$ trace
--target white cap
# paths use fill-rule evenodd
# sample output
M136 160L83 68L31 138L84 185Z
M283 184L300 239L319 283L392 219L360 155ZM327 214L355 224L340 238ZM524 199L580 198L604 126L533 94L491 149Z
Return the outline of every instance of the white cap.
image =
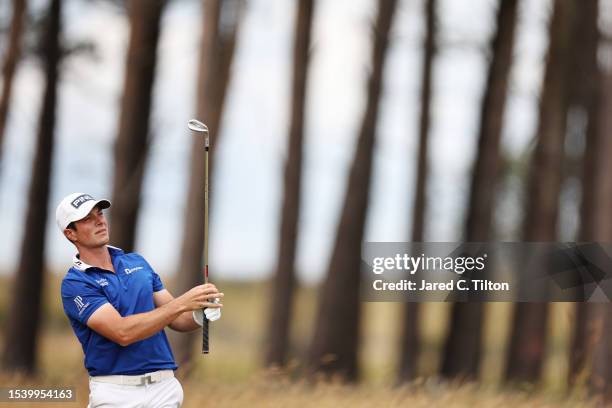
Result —
M91 195L84 193L72 193L64 198L57 207L56 212L56 221L61 233L65 230L70 223L80 220L86 217L95 206L99 205L102 210L111 207L111 202L105 199L95 200Z

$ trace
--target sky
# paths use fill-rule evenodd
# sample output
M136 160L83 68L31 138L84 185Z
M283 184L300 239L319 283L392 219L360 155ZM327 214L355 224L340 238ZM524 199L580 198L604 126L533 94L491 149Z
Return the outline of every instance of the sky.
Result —
M249 0L241 27L221 130L223 139L213 146L217 167L210 183L211 214L210 273L223 279L259 279L271 276L276 261L289 111L295 2L284 0ZM317 0L315 9L306 113L303 183L296 271L303 282L313 283L323 278L327 268L365 99L371 47L370 29L377 9L375 0ZM113 145L116 136L129 28L125 15L104 2L65 1L64 38L71 42L86 40L95 42L97 58L73 57L64 62L60 89L48 224L40 230L47 235L46 265L54 272L62 275L70 265L74 250L55 226L55 208L63 196L78 191L112 199ZM459 241L477 140L477 126L488 59L487 48L495 23L496 2L492 0L439 0L441 48L435 61L430 160L431 176L425 238L430 241ZM199 42L202 28L200 2L192 0L170 1L163 17L152 116L152 143L143 189L143 202L138 223L136 251L144 255L162 276L173 274L178 264L187 193L191 135L185 126L194 113ZM400 0L395 18L386 63L365 240L372 241L405 241L410 233L417 146L423 27L423 0ZM14 273L20 251L43 80L39 64L30 57L19 64L0 169L0 222L5 233L0 236L0 273ZM504 150L516 157L523 155L533 137L545 50L549 0L526 0L521 4L510 90L502 142ZM506 203L510 222L517 222L512 203ZM0 7L0 15L10 15L6 4ZM6 39L0 38L0 56L4 53ZM33 7L45 6L40 0Z

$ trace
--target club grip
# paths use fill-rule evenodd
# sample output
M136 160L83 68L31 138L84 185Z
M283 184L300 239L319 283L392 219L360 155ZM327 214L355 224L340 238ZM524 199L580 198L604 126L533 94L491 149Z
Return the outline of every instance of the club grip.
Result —
M203 318L202 333L202 354L208 354L209 352L209 321L204 314Z

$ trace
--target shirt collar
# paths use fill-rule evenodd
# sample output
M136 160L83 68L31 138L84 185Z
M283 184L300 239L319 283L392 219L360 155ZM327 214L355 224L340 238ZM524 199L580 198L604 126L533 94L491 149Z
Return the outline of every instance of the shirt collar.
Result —
M73 257L73 264L75 268L83 272L84 272L88 269L93 267L93 266L86 263L79 258L79 253L77 252ZM107 247L112 258L124 252L119 248L109 245L105 246Z

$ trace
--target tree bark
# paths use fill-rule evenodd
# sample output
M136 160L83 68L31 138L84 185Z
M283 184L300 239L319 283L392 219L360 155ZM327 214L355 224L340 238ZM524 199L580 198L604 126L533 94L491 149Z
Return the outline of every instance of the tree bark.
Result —
M612 401L612 370L609 363L612 359L612 315L609 303L594 303L590 305L588 318L589 322L592 326L594 349L591 364L592 371L588 384L591 392L597 399L603 403L597 406L609 406Z
M342 211L326 280L323 287L309 359L310 369L324 375L335 376L342 380L351 382L358 379L357 355L359 332L360 304L359 300L361 251L368 200L375 136L385 59L392 19L397 4L397 0L379 0L378 5L378 16L374 31L374 43L372 59L372 70L368 83L366 108L359 135L355 155L351 167Z
M561 171L564 152L563 150L566 130L569 53L573 24L573 16L576 2L572 0L555 0L553 4L553 13L549 31L549 46L540 105L536 150L532 159L528 185L528 199L524 229L524 237L526 241L554 241L557 236L558 203L561 186ZM519 382L523 381L534 382L539 378L543 363L548 325L548 303L517 303L515 307L510 346L506 370L506 378L510 381ZM542 287L541 289L543 297L550 288Z
M602 76L601 89L601 101L599 107L597 137L595 145L591 152L591 157L593 168L592 193L590 197L592 212L587 220L593 220L589 231L593 240L603 242L612 242L612 210L609 205L612 200L612 184L609 177L612 172L612 161L609 157L612 153L612 139L610 135L612 128L612 118L609 113L612 108L612 72L608 71ZM609 303L590 304L586 310L587 319L585 335L587 340L583 359L591 368L591 376L589 383L591 391L602 398L605 403L609 404L612 400L612 309Z
M32 176L29 193L24 235L21 248L20 258L7 325L3 358L4 370L32 374L36 372L37 347L41 322L41 309L45 277L44 268L45 237L44 228L47 224L48 204L56 120L58 77L60 58L61 0L52 0L42 42L44 53L44 73L46 82L39 121L35 154L32 167Z
M417 172L413 215L412 242L420 242L424 240L424 229L426 214L426 190L428 175L428 153L431 107L431 99L433 84L433 62L436 51L436 18L437 0L427 0L425 4L425 37L423 47L423 66L421 96L421 111L419 125L419 141L417 165ZM407 302L404 306L404 310L400 348L401 356L398 378L399 383L412 381L416 376L419 351L419 323L420 303Z
M17 64L21 55L21 44L23 32L26 8L27 8L26 0L13 0L13 14L9 36L7 52L4 58L4 63L2 69L3 79L2 94L0 98L0 159L2 156L2 149L8 116L9 107L12 93L13 80Z
M597 1L578 2L576 11L576 33L573 37L572 50L572 77L571 106L575 109L580 109L587 118L586 132L584 138L586 142L585 152L583 157L582 184L582 198L580 220L580 228L578 236L579 241L597 241L596 234L599 219L603 216L601 212L604 208L597 208L601 201L596 199L600 186L596 187L594 182L598 175L598 140L600 136L598 120L601 94L601 73L598 66L597 57L600 35L598 27L599 5ZM587 367L586 355L592 353L592 346L589 342L590 334L589 314L590 304L581 302L575 304L575 316L570 353L569 384L574 385L577 378Z
M310 41L314 0L300 0L297 9L295 42L294 48L293 89L292 107L289 134L288 156L285 164L284 187L284 197L279 244L279 254L270 307L270 319L268 325L269 340L267 344L266 365L285 366L289 344L290 320L292 310L295 281L295 257L297 240L300 203L302 156L304 126L304 118Z
M196 115L207 124L211 136L209 158L209 194L214 194L214 174L215 152L221 136L220 125L227 88L230 80L231 67L243 2L239 1L204 0L203 27L198 74L198 87L196 105ZM204 212L204 154L203 143L200 138L194 138L190 163L190 176L188 196L185 217L185 227L183 231L180 266L177 274L176 291L180 294L203 282ZM199 334L195 332L188 334L169 334L177 362L183 366L185 375L190 374L194 343ZM226 13L226 7L236 6L236 13ZM228 23L220 24L221 15L228 16ZM209 210L209 219L213 220L210 214L213 210ZM210 277L214 281L214 270ZM215 342L211 341L211 351Z
M481 111L478 151L473 173L466 227L466 241L490 241L492 234L492 223L500 163L500 142L502 133L508 86L511 69L518 4L519 0L502 0L499 4L497 16L497 30L492 40L491 48L493 56L490 65ZM453 303L451 314L451 325L445 348L441 373L446 378L459 377L472 380L477 378L479 370L484 304L476 302Z
M113 184L113 205L111 209L111 228L113 244L128 252L132 251L134 247L137 219L140 206L142 184L149 147L150 119L153 88L155 76L161 16L166 0L133 0L130 4L130 19L131 31L126 64L126 71L118 134L115 146L115 168Z

